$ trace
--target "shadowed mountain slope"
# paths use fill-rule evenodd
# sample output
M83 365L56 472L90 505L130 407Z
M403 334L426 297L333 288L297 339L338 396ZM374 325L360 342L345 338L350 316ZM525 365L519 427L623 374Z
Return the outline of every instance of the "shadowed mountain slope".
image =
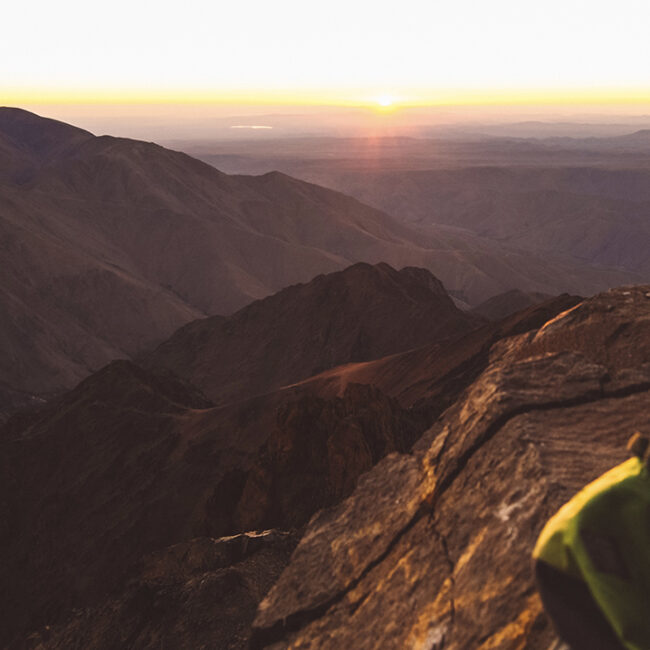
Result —
M197 391L167 373L151 373L127 361L118 361L93 374L72 391L38 411L12 417L0 432L0 519L4 522L0 534L0 579L5 586L0 597L0 644L75 616L73 611L97 606L124 590L140 571L145 555L200 537L216 538L239 531L240 524L258 528L262 521L288 526L302 526L316 509L336 503L351 492L358 476L391 451L405 452L424 430L423 423L372 387L350 386L342 397L328 400L279 392L229 408L215 408ZM152 616L153 594L161 587L159 599L171 606L169 590L144 580L143 592L125 611L131 622ZM198 595L203 607L217 607L240 580L218 579L213 590ZM246 628L234 630L246 640L253 611L263 592L253 590L246 611L219 614L219 619L249 620ZM278 484L266 509L253 493L263 480ZM293 476L292 489L279 494L278 472L286 479ZM104 635L99 647L110 647L110 636ZM211 561L194 569L208 571Z
M407 268L397 271L386 264L372 266L360 263L340 272L319 276L307 284L293 286L261 301L255 302L228 318L217 317L196 321L184 327L146 358L147 365L170 369L195 384L217 403L223 403L265 392L306 378L324 370L344 363L365 361L461 335L480 325L480 319L457 309L440 282L425 269Z
M269 530L241 534L217 539L201 537L158 550L144 557L133 573L125 590L106 600L96 609L77 610L65 626L55 626L42 629L29 635L27 647L66 650L79 648L247 648L256 606L278 577L296 544L298 536L283 531Z
M386 394L396 399L402 406L423 411L432 419L437 417L458 398L459 394L489 365L491 347L500 340L538 329L551 319L580 303L582 298L565 294L515 313L499 321L487 323L463 336L363 363L352 363L337 367L319 374L291 387L294 392L330 397L343 394L349 384L371 384L379 388Z

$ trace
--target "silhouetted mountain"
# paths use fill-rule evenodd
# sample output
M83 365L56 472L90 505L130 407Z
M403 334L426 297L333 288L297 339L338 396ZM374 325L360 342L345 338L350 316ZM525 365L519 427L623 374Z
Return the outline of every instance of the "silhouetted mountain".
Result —
M350 362L365 361L461 335L478 326L481 320L458 310L440 282L425 269L409 268L396 271L385 263L374 266L361 263L340 272L319 276L309 283L290 287L268 298L251 304L228 318L217 317L196 321L182 328L145 359L149 366L168 368L195 384L217 403L224 403L262 393L299 381L331 367Z

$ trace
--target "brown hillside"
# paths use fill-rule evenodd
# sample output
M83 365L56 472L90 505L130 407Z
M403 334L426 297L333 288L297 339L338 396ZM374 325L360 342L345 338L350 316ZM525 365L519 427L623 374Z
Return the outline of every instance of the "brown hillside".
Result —
M261 301L255 302L228 318L215 317L197 321L184 327L145 359L149 366L167 368L195 384L217 403L224 403L272 390L293 383L340 364L364 361L462 335L481 324L481 319L458 310L440 282L425 269L407 268L397 271L386 264L372 266L361 263L340 272L319 276L308 283L291 287Z
M163 340L181 325L206 314L228 313L286 286L361 260L399 265L421 261L429 254L414 244L415 235L384 214L344 195L274 173L259 177L228 176L188 156L148 143L108 137L95 137L82 130L15 109L0 109L0 197L4 206L0 218L0 262L4 270L0 287L0 339L4 341L0 380L15 390L40 393L66 388L113 358L130 356Z

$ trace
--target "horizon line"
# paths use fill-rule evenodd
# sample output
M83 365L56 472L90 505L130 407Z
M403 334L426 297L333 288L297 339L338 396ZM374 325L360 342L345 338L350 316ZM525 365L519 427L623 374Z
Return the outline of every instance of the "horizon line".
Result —
M538 89L479 88L475 89L448 89L416 91L394 90L361 90L356 92L325 90L274 90L242 91L238 90L210 91L191 89L141 91L130 89L12 89L0 92L4 106L25 104L40 105L201 105L300 106L373 109L384 112L412 108L436 108L498 106L611 106L650 105L650 89L609 88L575 89L545 88ZM388 106L384 101L387 96L392 99Z

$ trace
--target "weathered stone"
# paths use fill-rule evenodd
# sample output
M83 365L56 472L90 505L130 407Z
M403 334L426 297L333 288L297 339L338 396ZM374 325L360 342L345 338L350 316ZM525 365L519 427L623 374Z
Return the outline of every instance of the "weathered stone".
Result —
M548 517L585 484L625 458L625 440L634 429L650 430L650 388L647 369L650 351L638 341L650 334L649 305L641 309L634 290L604 294L557 319L535 336L523 336L494 351L490 366L417 444L413 456L401 458L402 466L414 467L406 481L395 483L393 473L380 465L363 477L352 497L321 519L317 514L287 568L260 607L255 622L254 642L259 646L302 648L443 648L448 649L549 648L556 642L533 585L530 555L536 537ZM355 531L382 529L386 510L369 504L371 491L405 499L409 506L404 518L387 525L388 536L370 557L364 538ZM615 358L599 350L604 330L617 353ZM350 513L363 512L363 525L350 521ZM553 335L553 345L540 349L539 342ZM400 456L389 460L399 467Z
M256 623L261 627L269 627L296 614L314 610L327 604L359 580L363 573L386 552L397 535L406 527L416 514L422 503L422 473L415 458L404 455L392 454L377 465L377 471L367 473L360 479L354 498L348 499L336 509L321 511L314 516L292 559L291 570L286 572L261 606ZM432 488L433 476L429 480Z

